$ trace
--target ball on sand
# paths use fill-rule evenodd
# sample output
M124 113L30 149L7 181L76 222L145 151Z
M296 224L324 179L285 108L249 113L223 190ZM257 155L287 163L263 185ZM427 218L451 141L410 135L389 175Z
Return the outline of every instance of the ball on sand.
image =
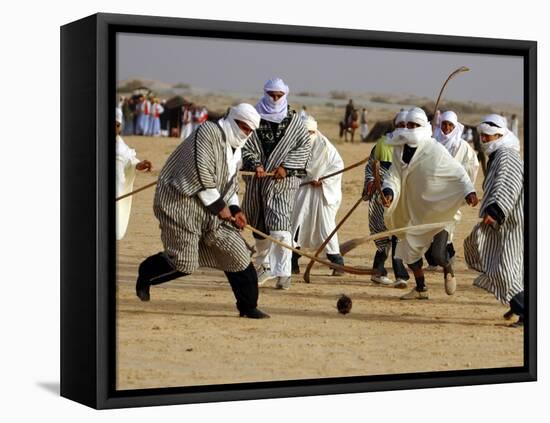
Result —
M352 307L352 302L351 298L344 294L342 294L338 300L336 305L337 305L338 312L345 315L346 314L350 312Z

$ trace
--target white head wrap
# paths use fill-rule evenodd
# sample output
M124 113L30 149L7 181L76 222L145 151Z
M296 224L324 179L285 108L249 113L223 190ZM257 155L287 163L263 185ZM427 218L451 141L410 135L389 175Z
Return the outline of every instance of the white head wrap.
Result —
M121 108L117 108L119 107L115 108L115 121L122 125L122 123L123 117Z
M302 121L304 124L304 125L308 131L317 131L318 127L318 124L316 120L310 115L309 114L306 118L302 119Z
M511 148L520 151L520 145L519 140L512 131L508 130L507 125L507 121L505 117L496 114L492 114L486 116L479 125L477 129L480 135L482 134L491 135L500 134L502 136L496 140L488 142L481 142L481 145L486 154L488 155L501 148Z
M241 129L240 129L235 120L239 120L247 124L252 130L256 130L259 126L260 120L260 116L254 107L246 103L242 103L230 108L229 112L226 118L222 118L218 122L225 133L227 142L234 148L241 148L246 142L250 135L245 135Z
M442 144L451 154L454 157L458 148L459 147L464 129L464 126L458 122L458 118L455 112L451 111L445 111L441 116L439 126L435 130L434 134L434 138ZM445 121L449 122L454 125L454 129L448 134L444 134L441 128L441 124Z
M264 95L258 103L257 102L256 108L262 118L271 122L279 123L287 116L288 110L288 102L287 100L289 89L282 79L278 78L274 78L267 81L264 86ZM283 97L276 101L275 101L266 93L275 91L279 91L284 93Z
M432 135L432 131L431 126L424 111L417 107L408 110L406 117L406 121L415 123L421 126L412 129L404 128L398 128L393 133L393 137L387 141L387 144L396 145L400 145L407 144L412 147L418 147L418 145L430 139Z
M406 123L407 111L403 110L403 111L398 112L394 118L394 122L393 120L394 126L395 126L400 123ZM392 139L395 135L399 134L398 130L402 129L404 128L395 128L394 131L386 133L386 138L388 139Z
M400 123L405 122L406 124L407 118L407 113L409 113L405 110L404 110L397 113L394 119L394 124L396 125Z
M305 116L307 117L302 118L302 121L305 127L308 131L314 131L314 133L309 135L310 139L312 143L317 139L319 134L318 131L318 124L316 120L310 115Z

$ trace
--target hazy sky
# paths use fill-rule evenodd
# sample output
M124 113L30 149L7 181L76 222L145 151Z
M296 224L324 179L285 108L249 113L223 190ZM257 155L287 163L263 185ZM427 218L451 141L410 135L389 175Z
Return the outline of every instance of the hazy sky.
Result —
M461 66L467 66L472 70L459 75L449 83L444 96L449 100L472 101L487 103L507 103L523 105L523 61L522 57L494 55L430 52L406 50L255 41L228 40L208 38L127 34L118 34L117 80L122 80L134 77L140 77L170 83L186 83L211 90L225 90L262 96L264 82L275 75L283 78L290 88L291 94L304 91L326 93L332 90L342 90L361 93L376 92L403 95L411 94L435 99L444 80L450 72Z

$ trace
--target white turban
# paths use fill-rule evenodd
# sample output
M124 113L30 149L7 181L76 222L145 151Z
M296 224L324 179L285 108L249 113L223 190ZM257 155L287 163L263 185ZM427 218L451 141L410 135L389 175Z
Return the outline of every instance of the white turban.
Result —
M479 134L493 135L498 134L502 135L501 137L493 141L485 142L481 142L482 147L486 154L489 155L501 148L511 148L517 151L520 151L520 145L519 140L514 133L508 130L507 125L507 121L505 117L495 114L491 114L484 117L481 123L479 124L478 129Z
M123 115L122 116L122 111L119 107L115 108L115 121L122 125Z
M308 131L317 131L318 127L318 124L316 120L310 115L307 116L307 117L302 120L304 124L304 125Z
M406 118L407 122L412 122L417 124L421 126L422 127L429 127L430 125L427 118L426 113L422 109L418 107L414 107L408 111L407 116Z
M489 135L494 135L496 134L505 135L507 131L507 121L505 117L495 114L491 114L486 116L482 119L482 123L478 126L479 134L483 133Z
M455 112L451 111L447 111L443 113L442 112L440 120L441 122L445 121L450 122L456 127L458 123L458 118Z
M458 118L455 112L451 111L445 111L441 116L439 126L435 130L434 136L436 140L440 142L451 154L454 157L457 151L461 141L464 128L462 124L458 122ZM448 134L444 134L441 128L441 124L446 121L451 123L454 125L454 129Z
M432 134L432 130L425 113L422 109L416 107L411 109L407 112L406 119L407 123L412 122L421 126L412 129L404 128L399 128L394 131L392 137L386 141L387 144L392 145L401 145L406 144L412 147L417 147L421 144L431 139Z
M226 118L222 118L218 122L225 134L227 142L235 149L240 148L245 144L250 135L246 135L239 127L235 120L241 121L248 125L252 130L256 130L259 126L260 120L260 116L254 107L249 104L243 103L230 108L229 112Z
M256 108L262 118L271 122L279 123L287 116L288 110L288 102L287 100L289 89L282 79L278 78L274 78L267 81L264 86L264 95L258 103L257 102ZM280 100L275 101L267 94L272 91L279 91L284 93L284 96L279 99Z
M405 122L406 124L408 111L404 110L397 113L394 119L394 124L396 125L400 123Z
M284 93L286 95L288 95L289 91L288 87L281 78L273 78L269 80L264 84L264 93L266 93L270 91L280 91Z
M228 115L229 118L236 119L242 121L248 125L252 130L256 130L259 126L260 122L260 116L256 109L251 105L246 103L242 103L231 108Z

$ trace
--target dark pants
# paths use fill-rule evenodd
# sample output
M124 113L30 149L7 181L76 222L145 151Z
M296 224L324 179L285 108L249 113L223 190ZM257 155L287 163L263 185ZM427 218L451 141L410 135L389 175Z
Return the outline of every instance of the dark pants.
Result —
M511 309L514 313L522 318L524 317L524 292L522 291L514 296L510 301L510 307Z
M396 279L409 280L409 275L401 259L395 257L395 251L397 244L397 237L392 236L391 242L392 260L392 266L394 274ZM379 276L387 276L388 273L385 267L385 262L388 257L389 244L388 247L382 251L377 250L374 258L373 267L378 273Z
M435 235L429 249L425 254L425 258L430 266L438 266L447 267L450 263L450 259L455 256L455 252L454 247L452 243L448 243L449 234L445 229Z
M257 308L258 292L257 275L252 263L251 263L245 270L238 272L224 272L229 282L237 302L236 304L237 308L240 312L246 312ZM170 281L189 274L176 270L170 259L164 252L149 257L140 264L139 269L139 279L147 281L151 285L156 285Z
M425 283L425 279L424 274L422 269L423 263L422 259L420 259L416 262L411 264L408 264L409 267L413 272L415 279L416 287L415 289L420 292L425 290L426 288Z

